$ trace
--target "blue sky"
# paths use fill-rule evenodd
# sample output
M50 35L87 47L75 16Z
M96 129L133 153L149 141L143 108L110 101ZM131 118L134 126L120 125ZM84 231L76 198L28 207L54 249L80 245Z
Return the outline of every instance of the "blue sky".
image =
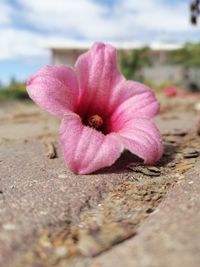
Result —
M50 63L51 59L50 53L47 48L52 45L61 43L64 44L74 40L87 41L101 41L110 42L114 41L123 42L128 41L135 42L139 41L146 44L154 42L171 42L200 41L200 25L195 27L189 24L189 6L190 0L150 0L146 1L136 0L0 0L0 81L6 83L14 76L19 80L26 80L28 76L44 65Z

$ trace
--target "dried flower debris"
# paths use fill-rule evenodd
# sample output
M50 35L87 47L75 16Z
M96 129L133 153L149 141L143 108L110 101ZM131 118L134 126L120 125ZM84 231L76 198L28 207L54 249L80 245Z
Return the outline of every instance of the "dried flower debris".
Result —
M126 167L132 170L133 171L142 173L148 176L160 176L161 174L161 172L159 168L152 166L140 166L142 165L135 166L134 164L130 164Z
M46 155L49 159L53 159L57 157L56 148L54 143L52 142L50 142L46 140L45 142L44 140L44 144L46 148Z

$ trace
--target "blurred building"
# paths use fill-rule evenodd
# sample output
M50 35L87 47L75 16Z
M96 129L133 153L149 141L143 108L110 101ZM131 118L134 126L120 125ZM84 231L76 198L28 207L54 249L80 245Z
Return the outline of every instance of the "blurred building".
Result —
M70 42L62 44L63 43L52 44L54 45L49 46L50 51L51 49L52 59L52 63L55 64L66 64L70 66L74 66L75 63L78 56L85 52L91 47L92 43L90 42L82 42L78 41L80 42ZM145 46L144 44L140 42L136 42L132 43L126 42L120 43L116 42L111 44L118 49L118 55L120 58L120 54L126 51L129 51L135 49L139 49Z
M122 43L112 43L112 45L116 47L118 52L118 59L125 53L135 49L139 49L148 46L150 49L150 59L153 64L148 67L143 67L142 72L143 77L147 80L152 81L156 84L160 84L169 81L173 83L182 84L187 78L187 82L191 82L195 79L200 79L199 70L190 70L186 74L184 68L180 65L168 65L166 59L168 51L172 50L176 50L182 48L183 46L182 44L166 43L156 43L146 44L138 42L126 42ZM70 42L62 44L61 43L52 45L48 48L51 50L52 59L52 64L65 64L73 67L75 63L78 56L85 52L91 47L91 43L85 42ZM198 81L199 85L200 85L200 80Z

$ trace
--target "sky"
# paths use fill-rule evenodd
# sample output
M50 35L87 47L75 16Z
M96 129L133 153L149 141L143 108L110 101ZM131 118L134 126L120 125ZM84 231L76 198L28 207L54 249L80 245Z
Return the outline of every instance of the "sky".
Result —
M26 78L47 63L48 65L51 61L50 51L48 49L53 43L66 43L72 40L80 41L125 42L127 41L147 43L164 41L182 43L188 41L195 42L200 40L200 25L196 26L190 25L189 18L189 6L190 0L95 0L0 0L0 82L7 83L11 77L15 77L19 81L28 79Z

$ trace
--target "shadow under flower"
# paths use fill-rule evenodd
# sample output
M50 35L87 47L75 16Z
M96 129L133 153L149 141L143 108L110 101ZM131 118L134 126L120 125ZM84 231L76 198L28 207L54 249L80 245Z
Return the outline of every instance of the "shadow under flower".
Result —
M143 160L128 151L124 151L121 155L120 157L112 166L104 168L93 173L95 174L99 174L118 173L128 173L132 172L127 166L132 163L136 164L137 165L144 165ZM176 142L176 144L165 143L164 146L164 152L162 158L156 163L152 166L162 167L166 167L170 162L173 162L176 156L179 146Z

